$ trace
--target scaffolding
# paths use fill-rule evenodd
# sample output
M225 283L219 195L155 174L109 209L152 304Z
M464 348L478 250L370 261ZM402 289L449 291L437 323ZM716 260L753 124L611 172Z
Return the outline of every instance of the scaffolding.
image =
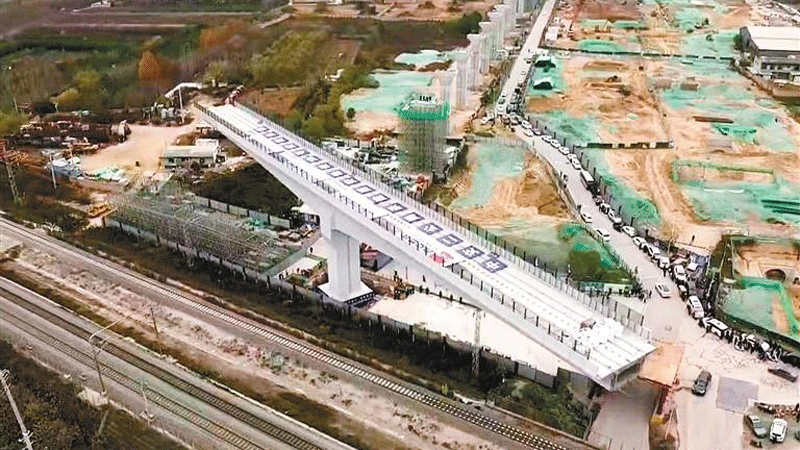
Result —
M260 271L266 270L285 258L290 252L267 230L249 230L243 221L232 216L205 208L193 202L190 196L177 195L151 196L136 194L125 194L113 197L111 201L115 209L110 218L118 222L152 234L161 239L176 243L189 248L196 252L202 252L227 261Z
M448 161L446 150L446 140L449 129L449 120L450 107L449 103L442 103L430 95L412 94L402 104L397 111L400 121L399 145L400 155L400 162L405 170L421 173L431 173L442 174L446 173Z

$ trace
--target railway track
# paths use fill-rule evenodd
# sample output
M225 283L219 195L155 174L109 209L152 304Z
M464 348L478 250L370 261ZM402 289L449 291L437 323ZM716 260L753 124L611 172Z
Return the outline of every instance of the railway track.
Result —
M279 346L299 353L310 359L326 364L343 372L396 394L410 399L478 427L504 437L514 442L535 450L568 450L567 448L530 432L504 423L478 412L421 389L402 384L339 356L319 349L298 339L285 336L256 321L244 318L222 307L201 301L195 301L163 286L159 283L144 276L116 267L116 264L106 261L100 261L98 257L72 248L60 242L51 242L51 238L45 238L17 225L0 219L0 228L8 227L45 247L56 251L82 263L101 273L108 273L137 287L140 292L153 292L170 299L200 313L248 331Z
M296 449L303 450L325 450L325 449L244 410L219 397L196 386L154 365L135 354L110 342L105 348L105 351L156 377L177 389L227 414ZM269 448L256 444L246 437L208 419L177 402L153 390L148 390L148 400L181 417L198 427L242 450L269 450ZM36 325L7 313L4 319L23 327L43 341L92 369L94 368L92 355L62 341ZM89 339L90 332L23 298L0 287L0 296L39 316L83 340ZM141 388L139 382L110 367L101 364L102 374L138 394Z

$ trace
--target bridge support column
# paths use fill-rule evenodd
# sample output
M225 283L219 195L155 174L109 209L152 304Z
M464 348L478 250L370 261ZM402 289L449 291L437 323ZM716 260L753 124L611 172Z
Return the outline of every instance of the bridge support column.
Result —
M346 234L336 229L329 229L327 233L323 224L323 234L330 244L330 254L327 262L328 276L328 283L321 285L320 289L332 299L357 306L362 306L372 300L374 293L360 281L360 242Z

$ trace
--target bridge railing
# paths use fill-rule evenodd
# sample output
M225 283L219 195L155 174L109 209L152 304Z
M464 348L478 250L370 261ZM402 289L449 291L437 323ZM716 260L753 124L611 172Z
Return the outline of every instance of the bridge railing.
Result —
M445 266L443 258L438 258L438 254L432 249L415 239L403 229L380 217L376 217L371 211L340 192L338 188L323 180L317 178L279 154L275 152L271 152L262 144L254 140L202 105L197 106L205 114L235 132L243 140L259 148L263 154L274 160L295 174L300 178L316 186L339 202L347 206L370 221L377 224L406 244L425 255L426 259L450 271L479 289L529 323L543 331L563 345L566 349L575 353L586 359L592 368L597 366L589 361L591 354L591 349L579 342L570 331L560 328L513 299L506 299L503 293L477 277L462 266L455 264Z

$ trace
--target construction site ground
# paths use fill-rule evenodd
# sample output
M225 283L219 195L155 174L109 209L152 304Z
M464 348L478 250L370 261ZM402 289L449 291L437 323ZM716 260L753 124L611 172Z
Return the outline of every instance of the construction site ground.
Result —
M753 233L772 235L796 234L800 217L789 215L776 215L761 204L762 199L795 200L800 197L800 173L796 169L799 163L800 126L788 113L785 107L757 89L749 80L730 69L726 62L578 55L560 55L555 60L557 66L549 71L556 81L554 91L536 91L529 101L530 114L578 145L594 142L625 144L640 142L673 141L674 147L666 149L608 149L588 151L589 167L618 186L614 194L628 203L650 202L648 222L665 235L674 233L676 241L711 250L725 229L748 229ZM725 170L684 168L683 164L707 164ZM772 170L768 175L762 169Z
M147 125L130 125L131 133L126 141L119 144L112 145L104 148L92 155L88 155L81 158L81 167L85 173L109 167L116 167L125 171L131 179L147 171L154 172L160 168L160 158L167 146L172 144L180 136L194 131L196 123L192 122L185 125L174 127Z
M298 3L292 4L298 15L315 15L332 18L341 18L372 17L388 21L406 20L445 21L459 18L464 14L468 14L472 12L477 12L484 14L490 10L492 6L500 2L493 0L467 1L432 0L423 0L411 2L374 3L376 15L372 16L365 16L356 4L327 5L321 9L314 3Z
M440 417L417 411L402 402L374 393L371 388L354 384L273 349L259 346L206 322L204 318L161 306L154 308L162 345L171 349L194 367L199 367L258 394L264 399L290 411L291 415L312 425L325 427L370 448L410 449L417 448L468 449L501 449L496 444L452 426ZM79 311L111 322L124 318L122 325L129 328L128 334L154 340L149 299L82 269L65 264L52 255L33 249L16 246L14 252L17 258L2 263L2 270L68 297L82 306Z
M733 37L741 26L758 21L761 16L760 11L747 2L739 0L707 0L692 2L669 1L615 2L600 0L568 0L553 14L563 23L560 37L551 45L556 48L576 49L589 52L608 51L642 51L686 55L733 56Z

